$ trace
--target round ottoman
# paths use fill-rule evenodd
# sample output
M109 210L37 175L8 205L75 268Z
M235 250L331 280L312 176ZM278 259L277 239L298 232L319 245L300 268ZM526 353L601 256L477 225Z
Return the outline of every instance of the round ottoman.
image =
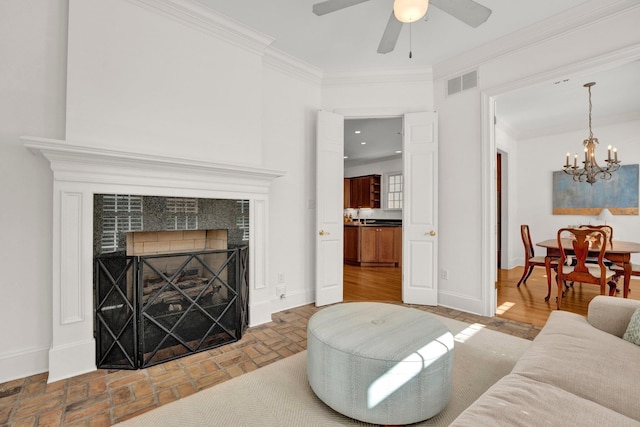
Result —
M354 302L340 304L326 308L314 314L309 320L307 333L307 372L309 383L315 394L325 403L337 412L360 421L377 424L410 424L433 417L447 405L451 391L451 376L453 361L453 337L449 330L434 316L419 310L386 303Z

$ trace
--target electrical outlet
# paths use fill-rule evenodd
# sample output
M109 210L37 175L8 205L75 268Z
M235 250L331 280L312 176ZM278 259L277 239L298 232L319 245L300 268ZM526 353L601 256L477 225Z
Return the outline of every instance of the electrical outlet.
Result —
M282 299L286 298L286 286L282 285L280 285L276 287L276 293L279 298Z
M441 269L441 278L444 280L448 280L448 270L446 269Z
M283 272L279 272L278 275L278 282L279 284L283 284L285 281L285 276Z

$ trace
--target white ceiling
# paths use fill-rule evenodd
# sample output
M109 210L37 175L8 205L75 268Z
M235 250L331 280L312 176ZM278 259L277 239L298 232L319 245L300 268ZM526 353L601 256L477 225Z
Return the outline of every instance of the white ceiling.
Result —
M215 11L274 39L272 47L307 63L325 72L395 69L430 66L461 54L520 29L528 27L575 7L598 7L599 0L476 0L491 9L493 13L485 23L474 29L431 5L424 21L404 25L395 50L387 54L378 54L376 50L392 8L393 0L372 0L322 16L313 15L312 6L321 0L195 0ZM594 72L586 71L580 75L558 76L554 81L499 96L496 103L499 121L521 139L556 132L586 127L588 111L588 92L582 85L590 80L598 83L592 89L594 134L598 125L614 122L622 117L640 117L640 60L622 67ZM345 154L350 156L349 162L361 162L367 158L392 157L400 142L396 129L400 123L397 119L388 130L382 129L376 120L348 120L345 124ZM360 145L360 139L351 132L360 126L366 136L367 146ZM409 58L410 31L412 58ZM367 126L376 126L367 131Z
M522 89L497 97L496 104L497 115L500 122L510 128L518 138L528 138L578 129L583 129L588 133L589 93L584 84L590 82L597 83L591 88L592 98L592 126L595 134L598 126L633 119L640 119L640 60L605 70L587 71L575 76L561 76L549 82Z
M214 10L273 38L272 47L287 53L324 71L372 68L401 68L432 65L467 51L517 30L534 24L567 9L586 2L585 0L476 0L493 11L485 23L474 29L433 6L429 7L425 22L421 21L411 24L411 34L413 58L409 59L409 24L404 25L395 50L387 54L378 54L376 50L392 10L393 0L372 0L321 16L316 16L312 11L312 6L322 0L196 0Z

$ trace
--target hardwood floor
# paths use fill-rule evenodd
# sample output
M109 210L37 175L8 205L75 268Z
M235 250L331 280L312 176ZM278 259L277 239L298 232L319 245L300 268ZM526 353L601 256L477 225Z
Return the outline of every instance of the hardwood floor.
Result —
M344 301L371 301L400 302L402 299L401 286L401 268L387 267L364 267L345 265L343 278L344 284L344 290L343 297Z
M555 296L557 291L553 283L550 302L543 301L548 291L545 272L543 268L535 268L528 280L518 288L516 285L522 274L523 267L517 267L510 270L499 270L497 289L497 308L496 317L507 319L530 324L541 327L545 324L551 312L556 309ZM365 268L354 266L344 265L344 301L378 301L397 302L402 300L401 283L402 272L400 268L385 267ZM594 285L577 283L567 291L563 300L563 310L577 313L583 315L587 314L588 303L599 293L599 288ZM640 299L640 289L629 294L629 298ZM638 288L637 281L631 281L631 289Z

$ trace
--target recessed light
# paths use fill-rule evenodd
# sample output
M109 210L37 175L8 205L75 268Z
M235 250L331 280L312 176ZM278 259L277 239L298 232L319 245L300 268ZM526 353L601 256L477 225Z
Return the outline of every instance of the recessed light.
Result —
M354 132L355 134L359 134L362 132L359 130L355 130Z
M344 159L348 159L348 156L344 156Z
M396 150L395 153L398 154L402 153L402 151L400 150Z
M364 141L363 141L359 144L364 145L368 144Z

